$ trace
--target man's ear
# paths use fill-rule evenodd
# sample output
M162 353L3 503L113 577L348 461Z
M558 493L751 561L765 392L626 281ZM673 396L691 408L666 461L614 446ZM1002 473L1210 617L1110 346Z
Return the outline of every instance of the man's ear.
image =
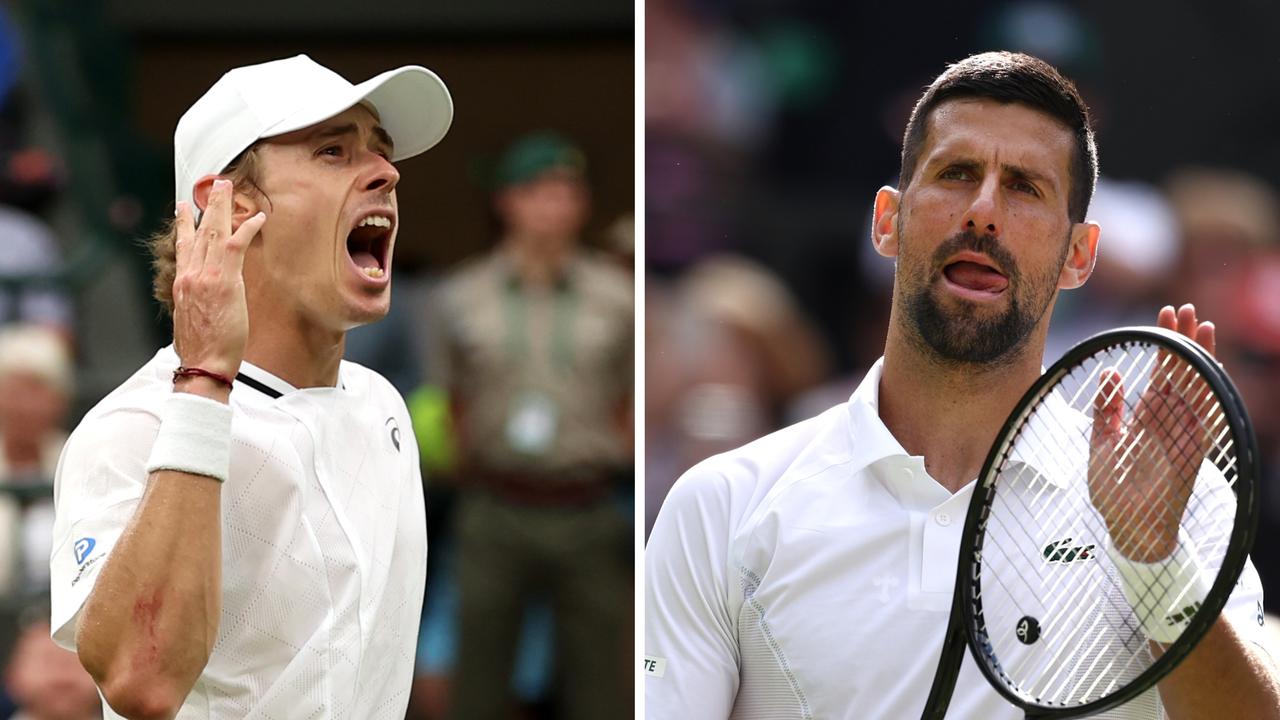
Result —
M1098 242L1100 235L1100 226L1095 223L1086 222L1073 224L1067 255L1058 282L1058 289L1073 289L1082 286L1092 274L1096 263Z
M888 186L884 186L876 193L874 208L872 234L872 242L877 253L885 257L896 257L898 253L898 237L897 233L899 208L901 196L898 190Z
M263 209L257 199L257 195L250 192L244 187L233 187L232 232L238 229L240 224ZM207 208L214 181L221 178L228 179L221 175L212 174L201 177L193 188L193 199L202 216Z

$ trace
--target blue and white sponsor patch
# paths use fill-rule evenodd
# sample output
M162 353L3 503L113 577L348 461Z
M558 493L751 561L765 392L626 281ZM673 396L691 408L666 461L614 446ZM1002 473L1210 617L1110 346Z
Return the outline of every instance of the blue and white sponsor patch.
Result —
M96 543L95 539L91 537L83 537L75 541L74 546L75 557L78 565L82 565L85 561L89 554L93 549Z

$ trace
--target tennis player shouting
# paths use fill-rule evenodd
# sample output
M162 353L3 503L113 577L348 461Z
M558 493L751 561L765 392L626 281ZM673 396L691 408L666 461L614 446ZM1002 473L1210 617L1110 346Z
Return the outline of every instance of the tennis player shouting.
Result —
M78 653L105 697L107 718L402 718L407 704L425 576L425 519L417 452L404 404L387 380L342 358L345 331L387 313L397 220L395 161L418 154L440 141L453 118L449 92L433 73L418 66L402 67L355 86L304 56L231 70L186 112L175 131L177 211L171 230L154 240L157 294L173 312L175 340L88 413L67 443L57 471L55 545L52 557L53 637Z
M1081 286L1093 269L1100 229L1084 219L1096 178L1096 156L1087 111L1071 83L1044 62L1023 55L990 52L956 63L935 80L917 104L905 134L899 189L882 188L875 199L873 241L880 254L897 259L894 292L885 352L846 404L694 467L674 486L655 524L646 553L646 710L650 718L844 718L897 720L920 717L935 674L950 610L965 512L987 451L1016 402L1040 375L1048 324L1058 290ZM1183 664L1152 690L1106 716L1121 718L1272 718L1280 714L1280 690L1272 663L1261 648L1261 588L1250 563L1222 616ZM951 717L983 720L1022 717L989 686L967 654L951 704ZM1162 309L1156 322L1214 349L1213 329L1189 306ZM1026 537L1033 556L1042 549L1063 563L1092 559L1075 528L1064 537ZM1102 506L1113 535L1127 537L1123 522L1144 513Z

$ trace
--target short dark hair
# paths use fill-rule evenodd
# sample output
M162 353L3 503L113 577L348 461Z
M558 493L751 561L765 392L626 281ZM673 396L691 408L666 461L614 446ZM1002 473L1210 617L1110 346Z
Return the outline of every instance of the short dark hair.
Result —
M1073 83L1046 62L1026 54L997 51L973 55L949 66L926 90L913 109L904 134L899 181L902 191L909 185L928 131L930 116L939 105L950 100L970 98L988 99L1003 103L1017 103L1042 112L1060 121L1074 133L1076 146L1070 168L1070 190L1068 198L1068 214L1072 222L1083 222L1096 184L1097 174L1097 152L1088 109Z

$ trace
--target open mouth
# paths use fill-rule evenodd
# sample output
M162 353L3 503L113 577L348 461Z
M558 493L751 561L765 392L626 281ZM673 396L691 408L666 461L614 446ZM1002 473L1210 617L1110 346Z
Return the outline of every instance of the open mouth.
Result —
M352 261L359 271L371 279L380 279L386 276L388 253L394 220L387 215L371 214L362 218L351 231L347 238L347 250Z
M961 289L977 294L998 295L1008 287L1009 281L1007 276L1003 273L986 257L976 253L963 253L944 266L942 272L949 283Z

